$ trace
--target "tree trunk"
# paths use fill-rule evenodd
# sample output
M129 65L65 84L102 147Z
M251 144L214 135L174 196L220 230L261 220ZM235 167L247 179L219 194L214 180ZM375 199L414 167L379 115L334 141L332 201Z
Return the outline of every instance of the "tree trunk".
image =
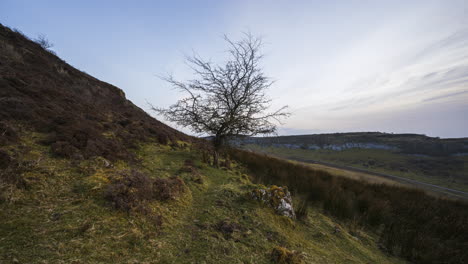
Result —
M219 167L219 154L223 144L223 139L221 136L217 135L216 135L213 140L214 151L213 152L213 166L217 168Z
M220 167L219 166L219 155L218 150L215 149L213 152L213 166L216 168Z

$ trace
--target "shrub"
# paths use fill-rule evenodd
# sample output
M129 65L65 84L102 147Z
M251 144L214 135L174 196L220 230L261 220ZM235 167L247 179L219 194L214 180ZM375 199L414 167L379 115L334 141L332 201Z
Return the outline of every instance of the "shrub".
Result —
M33 169L34 167L34 162L22 160L22 159L10 155L6 152L0 149L0 183L13 185L18 188L28 188L27 183L23 177L24 173Z
M109 201L114 208L128 212L134 210L145 213L147 202L158 200L163 201L176 198L181 193L184 191L184 184L183 180L177 177L152 179L140 172L135 170L124 171L113 177L112 182L107 187L104 193L105 199Z
M121 174L114 178L111 184L109 184L103 196L111 203L113 207L127 212L138 207L143 203L152 199L154 195L152 185L152 180L147 176L135 170L122 172Z
M383 226L383 229L376 229L380 234L380 244L391 253L401 256L415 263L468 263L468 224L468 206L467 202L441 199L430 196L419 190L387 185L377 185L347 178L334 176L327 172L313 169L304 165L292 163L285 160L241 150L231 149L230 156L242 163L251 171L253 180L258 183L268 184L285 185L297 193L305 195L312 201L321 202L326 213L344 220L359 219L359 224L374 227Z
M338 192L333 192L329 195L329 199L326 199L323 203L323 207L325 211L341 219L352 219L355 213L354 200L349 197L353 195L348 193L343 190L338 190Z
M227 169L231 169L231 162L229 158L230 157L226 157L221 163L220 166L225 168Z
M51 149L52 153L56 155L61 157L72 158L79 156L81 156L79 149L75 147L69 143L65 141L57 141L51 145Z
M0 145L5 145L16 142L19 139L17 131L11 125L6 122L0 122Z
M274 247L271 253L271 259L273 263L282 264L298 264L303 263L302 257L299 253L295 251L291 251L285 248L280 246L275 246L277 247Z
M40 45L43 49L48 50L54 46L46 37L45 35L41 34L40 34L37 39L36 39L33 41Z
M161 179L163 178L161 178L155 179L154 184L153 182L154 193L154 197L157 199L162 201L176 198L179 194L183 192L185 188L185 185L182 179L174 176L175 177Z
M7 169L10 165L12 163L12 159L8 153L6 151L0 150L0 169L3 170Z
M203 178L201 174L197 168L196 168L194 163L193 160L185 160L184 166L180 169L180 172L190 174L190 180L198 184L203 184L204 182Z
M297 206L295 211L296 217L298 220L302 220L307 218L308 214L308 201L305 199L301 199Z

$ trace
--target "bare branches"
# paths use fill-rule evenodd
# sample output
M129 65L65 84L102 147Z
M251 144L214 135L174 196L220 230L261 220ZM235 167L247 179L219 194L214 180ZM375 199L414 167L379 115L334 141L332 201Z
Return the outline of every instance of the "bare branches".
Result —
M166 109L152 107L152 109L162 115L168 120L182 126L191 128L195 133L207 133L214 136L215 147L219 147L216 142L224 142L228 137L240 135L252 135L273 133L276 129L276 124L289 115L286 106L272 112L265 112L269 109L271 100L266 97L265 93L274 82L265 76L259 63L263 57L261 52L262 42L260 38L256 38L247 32L240 41L232 41L227 36L223 37L229 45L228 53L230 58L224 65L215 65L211 62L203 59L197 55L185 58L187 63L193 71L196 79L183 82L175 80L172 75L162 78L175 88L187 93L188 96L178 101Z
M44 34L40 34L37 39L33 40L40 45L43 49L48 50L54 46L46 37Z

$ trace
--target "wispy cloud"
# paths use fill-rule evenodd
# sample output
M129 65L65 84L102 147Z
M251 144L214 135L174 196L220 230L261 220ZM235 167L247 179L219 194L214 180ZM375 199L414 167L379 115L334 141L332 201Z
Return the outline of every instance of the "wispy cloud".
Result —
M297 104L297 116L292 118L290 125L300 128L335 129L346 127L350 130L358 130L373 126L370 122L378 123L379 117L393 119L396 126L392 131L407 131L441 136L468 135L467 128L455 132L454 128L465 121L468 99L468 29L465 24L438 20L427 22L433 14L450 16L456 13L451 8L423 13L414 12L415 17L419 16L424 19L406 19L396 16L395 19L400 21L393 24L389 22L385 27L377 28L379 32L361 40L346 52L342 53L341 57L335 57L329 68L322 68L321 79L304 82L310 90L302 89L301 99L312 99L310 103L304 102ZM415 116L420 116L417 122L413 121L410 127L404 116ZM427 27L427 33L416 29ZM440 102L449 102L450 108ZM453 125L448 125L447 121L454 122ZM315 89L322 86L328 89ZM446 110L453 108L453 112ZM429 113L433 118L428 118ZM401 28L403 24L407 28Z
M456 92L443 95L435 97L428 98L423 100L423 102L437 101L438 100L452 97L461 95L466 94L468 93L468 91L462 91L460 92Z
M192 78L190 70L183 64L183 54L194 50L204 57L222 60L226 47L221 37L225 33L236 40L244 30L266 37L264 71L278 81L269 94L274 98L274 106L290 105L294 116L286 121L284 133L295 131L336 131L353 130L407 131L440 136L468 135L468 127L460 125L466 123L468 95L468 4L467 0L387 1L261 1L239 0L235 1L199 1L192 3L145 1L136 5L122 1L114 2L111 9L102 1L70 3L63 1L48 5L32 2L27 6L18 1L6 1L0 10L0 15L7 25L20 28L28 34L46 33L56 44L58 54L74 65L124 89L128 97L141 107L146 108L146 101L165 107L181 96L153 75L172 71L178 78ZM44 16L48 17L47 23L39 23Z
M409 104L414 104L423 101L428 103L430 98L435 98L439 99L451 97L450 95L462 95L468 86L468 57L463 55L468 54L468 30L463 30L455 33L432 44L422 52L415 56L410 60L405 59L404 63L398 62L394 70L369 76L356 81L347 88L344 89L344 93L351 98L343 100L338 99L334 102L335 106L331 107L330 110L347 110L351 109L368 111L373 109L376 105L388 108L397 108Z

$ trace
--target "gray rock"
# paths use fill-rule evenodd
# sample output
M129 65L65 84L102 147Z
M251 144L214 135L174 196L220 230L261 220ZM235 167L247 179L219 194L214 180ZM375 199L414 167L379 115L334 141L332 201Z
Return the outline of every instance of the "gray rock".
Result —
M296 218L293 206L291 195L287 188L288 187L279 187L274 185L270 187L260 188L256 189L251 192L251 195L254 200L258 200L264 204L268 205L268 206L273 208L277 214L285 216L294 219Z

